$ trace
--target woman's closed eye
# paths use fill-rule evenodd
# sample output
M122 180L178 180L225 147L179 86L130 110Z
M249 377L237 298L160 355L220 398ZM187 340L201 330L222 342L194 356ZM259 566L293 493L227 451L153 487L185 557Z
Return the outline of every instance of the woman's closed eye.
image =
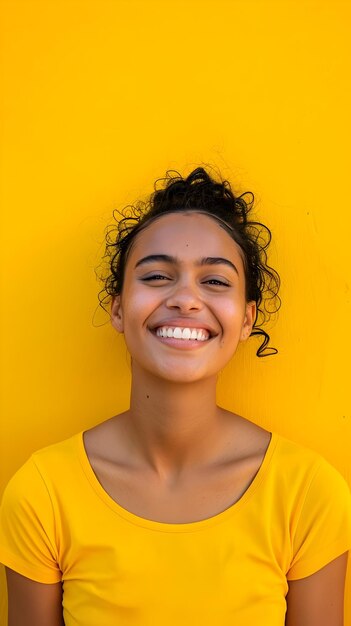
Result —
M155 274L155 275L148 276L141 279L143 281L160 280L169 280L171 279L163 275L159 274Z
M155 274L153 275L147 276L140 279L144 282L157 281L169 281L173 279L171 278L161 274ZM223 286L228 287L231 285L223 280L216 278L209 278L200 282L204 284L209 284L215 286Z
M214 284L212 285L216 285L229 287L230 286L228 283L216 278L210 278L203 282Z

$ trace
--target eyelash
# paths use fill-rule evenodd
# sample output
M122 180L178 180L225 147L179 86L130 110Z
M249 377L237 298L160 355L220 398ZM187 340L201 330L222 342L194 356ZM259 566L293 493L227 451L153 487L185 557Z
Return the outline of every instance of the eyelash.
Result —
M164 280L171 280L166 277L162 275L158 274L157 274L141 279L143 282L155 280L161 279ZM224 286L229 287L229 284L223 281L221 281L217 279L208 279L208 281L204 281L204 282L214 284L216 284L216 286Z

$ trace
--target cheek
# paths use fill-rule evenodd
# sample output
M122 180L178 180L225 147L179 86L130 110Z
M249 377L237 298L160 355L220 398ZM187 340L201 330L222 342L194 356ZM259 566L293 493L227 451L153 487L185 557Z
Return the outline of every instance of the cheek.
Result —
M222 313L219 318L221 321L223 328L223 333L221 341L221 346L226 349L229 353L234 353L240 340L242 329L244 325L246 309L244 301L240 302L232 300L222 305Z
M159 301L155 294L148 292L146 294L146 290L140 289L127 288L123 295L122 304L123 310L124 330L125 336L129 334L129 329L133 330L133 333L140 331L147 325L148 319L158 305Z
M223 321L226 324L233 327L233 329L239 325L244 322L246 308L244 298L238 299L228 299L228 301L221 303L221 310Z

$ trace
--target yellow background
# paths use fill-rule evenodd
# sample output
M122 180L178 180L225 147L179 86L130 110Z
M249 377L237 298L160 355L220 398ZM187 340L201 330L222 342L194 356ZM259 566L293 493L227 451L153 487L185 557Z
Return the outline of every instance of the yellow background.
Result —
M351 481L350 446L351 436L350 389L350 201L349 197L350 93L350 3L337 1L206 0L167 1L117 0L113 1L17 0L2 2L3 91L2 244L3 295L1 308L2 360L1 487L34 450L89 427L125 409L128 405L129 371L125 347L97 308L98 285L94 272L102 253L104 230L113 210L152 192L153 181L171 168L186 173L203 162L217 166L238 191L254 190L258 216L270 226L274 237L270 259L281 275L283 305L275 325L267 329L280 355L259 359L255 356L258 340L252 337L219 379L219 402L260 424L318 450ZM350 580L347 586L347 626L351 625ZM0 624L5 625L5 600L2 594Z

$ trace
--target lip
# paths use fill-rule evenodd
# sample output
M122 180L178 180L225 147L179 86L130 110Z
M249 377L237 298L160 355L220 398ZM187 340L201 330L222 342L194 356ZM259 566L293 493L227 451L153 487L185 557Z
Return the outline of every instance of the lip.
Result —
M214 329L214 328L200 320L181 318L173 318L169 319L162 320L151 326L148 328L156 335L156 328L167 326L172 327L189 328L204 329L208 331L211 338L219 334ZM187 340L188 342L195 343L198 341L196 340ZM185 340L174 340L178 342Z

